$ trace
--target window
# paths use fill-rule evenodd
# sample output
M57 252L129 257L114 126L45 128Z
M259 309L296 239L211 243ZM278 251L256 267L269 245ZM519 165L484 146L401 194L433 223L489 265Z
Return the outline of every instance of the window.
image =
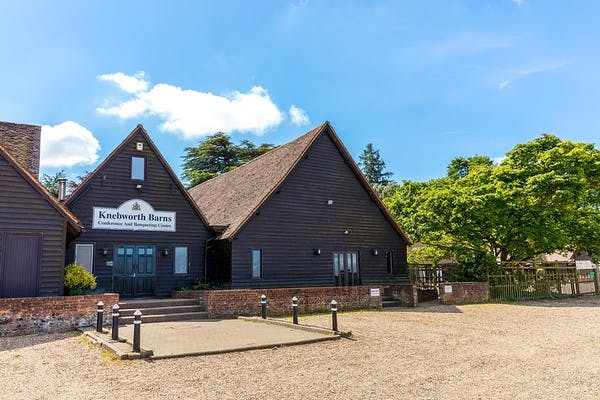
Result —
M94 248L94 244L76 244L75 251L75 264L82 265L88 272L92 273L93 266Z
M393 250L392 252L391 250L387 252L387 273L391 275L393 272Z
M131 160L131 179L138 180L144 180L145 178L145 158L141 157L132 157Z
M337 252L333 254L334 280L334 286L345 286L360 285L360 279L358 261L358 252Z
M188 247L175 247L175 274L188 274Z
M252 250L252 278L257 279L262 277L262 250Z

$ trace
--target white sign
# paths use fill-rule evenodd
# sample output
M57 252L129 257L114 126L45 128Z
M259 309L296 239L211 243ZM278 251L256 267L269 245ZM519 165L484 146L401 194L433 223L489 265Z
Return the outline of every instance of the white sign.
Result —
M445 285L444 288L444 292L447 293L452 293L452 286L450 285Z
M374 288L370 289L370 296L373 297L379 297L380 295L380 289L378 288Z
M93 207L93 220L92 229L128 230L137 231L159 231L176 232L176 212L157 211L148 203L139 199L131 199L123 203L117 208Z

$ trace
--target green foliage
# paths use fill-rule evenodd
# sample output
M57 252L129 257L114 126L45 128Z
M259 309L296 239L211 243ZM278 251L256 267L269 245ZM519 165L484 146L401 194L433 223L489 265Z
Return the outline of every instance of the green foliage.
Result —
M475 168L483 166L484 167L490 167L493 165L493 161L489 157L485 156L474 156L466 158L462 157L458 157L453 159L448 166L447 171L447 176L453 179L458 179L463 178L468 175L469 171Z
M183 170L182 177L186 181L188 188L198 184L234 169L260 155L276 147L268 143L264 143L258 146L247 140L242 140L239 145L234 144L229 136L225 133L219 132L200 141L197 147L186 147L182 166Z
M58 183L59 179L66 178L65 171L61 170L53 175L46 174L44 173L40 181L42 185L46 187L50 193L54 195L55 197L58 196Z
M557 251L586 251L593 257L600 255L600 151L591 144L563 141L555 136L546 134L530 142L515 146L498 166L493 165L487 157L457 158L450 163L447 177L423 182L404 181L390 196L383 199L392 213L414 241L436 247L439 252L456 254L462 249L473 251L483 249L493 257L503 261L531 259L537 255Z
M371 185L380 184L386 185L391 182L389 178L394 174L390 172L384 172L385 168L385 163L381 157L379 151L374 149L372 143L369 143L359 157L359 164L367 180Z
M469 249L460 249L455 252L456 266L452 271L450 281L463 282L483 282L487 281L488 273L495 274L500 267L498 265L494 257L486 251L482 249L477 249L473 250Z
M96 288L96 280L95 276L88 272L83 266L75 264L70 264L65 267L64 282L65 292L69 295L79 295L83 294L87 291L92 290Z
M386 184L377 183L372 185L372 186L374 190L381 199L393 196L400 186L395 182L390 182Z
M188 285L179 285L178 288L179 291L202 290L220 290L222 286L206 283L194 283L196 284Z

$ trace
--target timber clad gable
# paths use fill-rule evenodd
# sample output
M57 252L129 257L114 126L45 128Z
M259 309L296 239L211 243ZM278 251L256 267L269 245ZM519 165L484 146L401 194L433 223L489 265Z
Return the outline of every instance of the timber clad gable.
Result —
M142 126L138 126L99 166L66 201L66 206L80 217L85 231L68 249L68 260L74 262L77 244L93 245L93 272L97 277L99 287L109 291L135 290L127 285L138 280L139 288L145 295L165 296L181 285L190 285L204 279L205 242L212 235L199 211ZM93 226L94 209L116 209L127 203L133 214L147 204L157 212L164 212L175 215L175 229L137 230L133 228L106 229ZM175 273L175 247L188 247L187 273ZM143 180L131 179L132 157L141 157L145 160ZM119 263L125 258L130 261L124 261L123 271L118 271ZM126 288L119 286L118 280L122 281ZM147 277L142 282L141 276ZM136 295L135 291L128 295Z
M29 171L24 168L7 150L0 146L0 189L0 228L0 297L45 296L62 295L66 241L78 235L81 229L79 221L46 190Z
M215 246L214 263L209 266L208 278L233 287L264 287L329 286L337 284L361 284L389 282L406 275L406 248L409 240L372 189L329 124L325 123L295 140L277 148L234 170L192 188L190 193L212 225L226 226ZM261 250L261 276L253 275L253 262L252 255L254 250ZM337 275L338 267L351 270L352 279L343 281Z

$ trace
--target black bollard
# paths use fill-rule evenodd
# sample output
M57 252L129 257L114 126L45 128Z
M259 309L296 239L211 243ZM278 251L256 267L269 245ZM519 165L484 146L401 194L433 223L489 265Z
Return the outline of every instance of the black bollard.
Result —
M332 330L336 332L338 331L337 314L337 304L336 300L332 300L331 302L332 322Z
M134 313L134 322L133 320L134 327L133 348L133 352L138 352L138 354L141 350L140 344L141 328L142 318L142 314L140 310L136 310Z
M119 340L118 332L119 320L119 308L118 304L114 304L112 308L112 340Z
M292 299L292 303L293 319L293 324L298 324L298 301L297 297L294 296Z
M260 299L261 305L261 315L262 319L266 319L267 317L267 304L266 295L264 294L262 295L261 296L261 301Z
M101 300L97 306L97 313L96 330L98 333L102 333L103 320L104 304Z

